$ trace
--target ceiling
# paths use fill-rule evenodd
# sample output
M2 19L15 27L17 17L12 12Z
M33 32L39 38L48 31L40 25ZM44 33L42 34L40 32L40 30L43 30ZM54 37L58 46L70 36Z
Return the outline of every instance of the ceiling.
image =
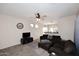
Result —
M70 16L71 15L75 15L79 13L79 4L77 3L0 3L0 14L4 14L16 17L27 19L27 17L35 17L35 15L34 14L38 12L39 12L41 16L46 15L48 16L46 17L51 17L53 19L58 19L62 17Z

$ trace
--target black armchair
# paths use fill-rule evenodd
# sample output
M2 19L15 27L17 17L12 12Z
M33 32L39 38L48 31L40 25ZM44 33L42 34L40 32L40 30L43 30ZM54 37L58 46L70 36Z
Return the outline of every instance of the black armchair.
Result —
M25 32L27 33L23 33L22 36L21 40L21 44L25 44L33 41L33 37L30 37L30 32Z

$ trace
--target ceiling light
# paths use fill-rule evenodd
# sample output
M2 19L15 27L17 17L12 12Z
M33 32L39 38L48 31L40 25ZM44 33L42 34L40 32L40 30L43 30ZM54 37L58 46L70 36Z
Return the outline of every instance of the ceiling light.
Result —
M37 22L41 20L39 18L35 19L37 20Z
M36 23L35 28L38 28L38 25Z
M34 24L30 24L31 27L34 27Z

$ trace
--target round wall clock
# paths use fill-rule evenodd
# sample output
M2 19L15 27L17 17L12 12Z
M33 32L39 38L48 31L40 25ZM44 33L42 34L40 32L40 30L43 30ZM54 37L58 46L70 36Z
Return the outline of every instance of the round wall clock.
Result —
M21 23L19 23L16 25L18 29L23 29L24 25Z

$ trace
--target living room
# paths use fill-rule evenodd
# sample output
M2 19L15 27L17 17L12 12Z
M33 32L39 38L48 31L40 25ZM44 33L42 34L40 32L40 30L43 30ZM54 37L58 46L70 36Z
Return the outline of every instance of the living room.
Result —
M42 48L38 47L39 41L40 43L40 38L43 34L47 34L51 36L55 35L60 36L61 39L65 41L69 40L73 42L77 47L78 49L78 43L79 43L77 39L76 38L78 38L78 32L74 32L78 30L78 25L74 25L77 24L78 24L79 12L79 4L73 3L69 4L71 3L65 3L67 4L63 3L0 3L0 28L1 26L0 33L0 50L1 54L0 55L7 56L11 56L9 55L13 56L14 55L19 56L17 55L26 56L48 56L50 55L47 51ZM23 37L23 33L27 33L30 32L29 36L33 38L32 42L27 43L27 42L24 43L20 40L23 39L24 41ZM54 51L52 54L56 55ZM47 42L46 40L44 41ZM48 38L44 38L46 39ZM75 37L75 40L74 38ZM28 51L25 51L26 50Z

